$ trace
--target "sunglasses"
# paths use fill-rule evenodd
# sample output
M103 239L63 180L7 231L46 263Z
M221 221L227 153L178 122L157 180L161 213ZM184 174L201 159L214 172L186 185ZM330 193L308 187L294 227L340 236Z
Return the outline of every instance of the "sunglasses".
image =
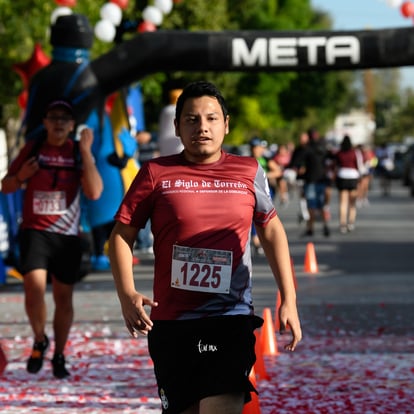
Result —
M51 116L47 116L46 119L52 122L56 122L61 121L66 123L71 121L74 119L70 116L61 116L49 115Z

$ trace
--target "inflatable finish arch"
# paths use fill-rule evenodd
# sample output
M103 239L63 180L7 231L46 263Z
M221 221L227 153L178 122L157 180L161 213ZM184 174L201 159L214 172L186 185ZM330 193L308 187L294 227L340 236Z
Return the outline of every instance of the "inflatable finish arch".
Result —
M353 31L254 31L196 32L172 31L163 31L139 34L134 38L119 45L109 52L93 61L91 65L98 82L109 93L151 73L162 71L247 71L251 72L268 71L323 71L394 67L414 65L414 28L397 28L393 29Z
M69 43L76 37L64 25L55 37L69 44L58 45L65 57L55 56L52 63L37 73L32 80L26 117L26 136L30 139L42 124L43 109L52 95L65 96L73 101L79 123L85 123L93 110L103 111L105 98L112 93L130 85L151 73L179 71L229 71L257 72L296 71L326 71L407 66L414 65L414 28L403 28L376 30L350 31L243 31L204 32L164 31L140 33L133 38L114 47L111 51L90 62L87 57L86 47L90 47L91 38L86 39L85 49L76 48ZM80 28L84 31L83 15L59 17L58 24L66 18L81 20ZM67 48L74 57L67 59ZM83 41L85 33L77 36Z

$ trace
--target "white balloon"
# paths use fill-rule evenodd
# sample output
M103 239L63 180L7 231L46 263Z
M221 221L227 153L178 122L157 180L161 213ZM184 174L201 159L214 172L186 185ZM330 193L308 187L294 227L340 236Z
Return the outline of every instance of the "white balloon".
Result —
M68 15L72 14L72 9L68 7L58 7L52 12L51 17L51 24L53 25L55 24L57 19L61 16Z
M116 34L116 30L114 25L108 20L101 20L96 23L94 30L95 34L95 36L100 40L106 42L110 42L114 40Z
M100 15L103 20L107 20L111 22L113 25L117 26L121 23L122 17L122 11L120 7L116 4L114 3L106 3L101 7L100 11Z
M149 6L145 7L142 13L143 20L152 23L157 26L161 25L161 24L163 20L163 16L161 10L154 6Z
M166 14L170 13L173 7L173 1L171 0L155 0L154 3L155 7L156 7L161 10L162 13Z
M403 1L404 0L387 0L387 4L391 7L395 8L399 8L402 5Z

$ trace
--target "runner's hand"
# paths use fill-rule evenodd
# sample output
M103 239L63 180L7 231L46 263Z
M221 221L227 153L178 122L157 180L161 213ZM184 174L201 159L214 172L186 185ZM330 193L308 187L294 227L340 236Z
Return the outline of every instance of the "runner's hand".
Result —
M153 324L149 316L143 306L157 307L158 303L153 301L149 298L137 292L131 297L124 299L121 304L122 308L122 311L126 326L128 330L133 337L137 337L139 332L140 334L147 335L152 328Z
M301 327L297 310L296 306L289 306L286 304L282 304L279 311L280 325L280 332L281 334L285 333L287 324L290 328L292 333L292 341L285 345L284 349L290 351L294 351L297 345L302 339L302 334Z

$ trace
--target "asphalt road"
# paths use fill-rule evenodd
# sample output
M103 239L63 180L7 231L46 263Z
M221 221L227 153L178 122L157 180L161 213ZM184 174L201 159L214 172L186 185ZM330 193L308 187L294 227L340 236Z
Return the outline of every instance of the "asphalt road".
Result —
M405 335L414 333L414 324L412 316L414 312L414 198L410 197L408 189L395 180L392 184L391 196L383 197L378 183L374 181L369 199L369 206L358 209L355 231L345 234L339 233L338 208L338 193L333 189L331 207L332 216L330 237L322 236L322 223L317 223L314 238L303 237L304 224L299 225L297 219L297 204L293 203L287 208L278 208L280 216L285 225L289 240L297 281L298 304L305 335L317 335L341 329L345 332L361 335L377 334L381 330L389 334ZM254 293L256 309L258 313L274 299L271 287L272 279L266 267L265 259L256 258L254 268ZM318 273L306 273L304 264L308 243L313 243L318 269Z
M337 191L333 190L331 207L332 215L330 238L322 236L322 223L317 223L314 237L302 237L304 226L297 223L297 211L292 204L287 209L278 208L279 214L284 224L288 235L292 257L298 281L298 296L301 304L315 304L327 302L336 303L412 303L414 299L414 199L409 196L408 189L400 185L400 181L394 181L390 197L383 197L375 181L371 192L369 206L358 209L355 231L345 234L339 233ZM304 267L307 243L313 243L319 272L315 274L306 273ZM266 280L265 260L255 259L255 286ZM261 301L261 292L257 290L258 296Z
M393 318L398 318L398 324L414 332L413 322L410 316L414 314L414 199L409 196L408 189L402 186L399 181L394 181L390 197L383 197L375 181L370 196L370 206L359 209L355 231L344 235L339 232L338 218L337 193L333 190L331 207L332 215L330 238L322 235L322 224L317 222L314 237L303 237L304 224L299 224L297 218L298 209L297 198L293 195L290 204L286 207L276 206L287 231L295 273L298 284L297 293L299 306L305 325L309 325L310 332L319 329L320 313L327 307L345 312L345 318L351 326L360 326L364 330L364 318L379 306L387 305L386 309ZM124 330L118 301L110 272L96 272L90 274L77 285L75 294L76 320L80 323L93 320L103 320ZM256 313L260 314L265 307L274 307L276 303L276 285L264 257L255 257L253 261L253 291ZM151 255L140 255L141 264L135 267L137 288L151 296L153 259ZM23 314L22 302L11 307L7 300L0 300L0 313L3 319L14 320ZM304 265L308 242L313 244L318 268L318 273L306 273ZM9 277L5 285L0 286L0 295L15 295L22 291L21 282ZM52 298L48 292L48 302Z

